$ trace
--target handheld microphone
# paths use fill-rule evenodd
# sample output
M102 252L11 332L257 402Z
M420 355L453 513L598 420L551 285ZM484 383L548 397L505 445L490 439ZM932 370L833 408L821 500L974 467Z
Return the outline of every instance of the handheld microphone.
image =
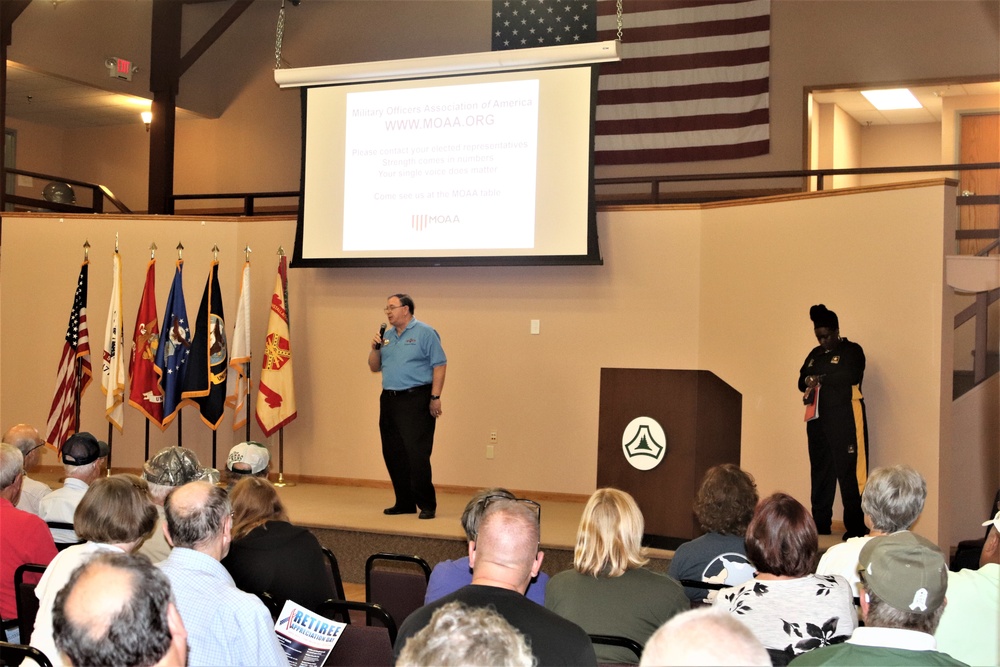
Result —
M380 342L375 345L375 350L379 350L382 346L381 340L384 336L384 334L387 328L387 323L381 323L379 330L379 334Z

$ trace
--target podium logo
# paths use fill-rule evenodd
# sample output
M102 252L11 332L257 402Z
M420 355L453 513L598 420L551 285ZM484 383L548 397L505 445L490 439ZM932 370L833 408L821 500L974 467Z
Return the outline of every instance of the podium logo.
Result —
M623 454L632 467L644 471L654 469L663 459L667 450L665 432L657 421L648 417L637 417L630 422L623 431L622 440Z

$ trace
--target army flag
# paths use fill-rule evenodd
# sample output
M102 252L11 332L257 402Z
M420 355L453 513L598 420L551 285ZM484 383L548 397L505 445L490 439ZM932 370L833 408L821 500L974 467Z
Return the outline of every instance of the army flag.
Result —
M102 390L106 398L106 418L122 433L124 414L125 370L123 359L123 336L121 258L117 249L113 257L113 277L112 290L106 325L102 358Z
M155 287L155 260L150 260L134 328L128 371L129 383L129 404L138 410L149 420L163 429L163 396L155 369L155 359L159 342L159 328L156 308Z
M199 309L186 372L183 381L181 396L184 401L197 404L203 421L214 431L221 422L225 408L228 353L222 298L218 278L218 261L213 261Z
M183 288L183 260L177 260L175 274L169 293L163 319L164 327L155 355L154 368L158 376L163 400L163 428L175 418L180 407L182 383L187 367L187 360L191 349L190 334L190 324L187 317Z
M57 372L56 386L48 417L46 429L46 443L59 451L69 435L78 430L76 415L78 400L92 380L92 373L86 312L88 285L89 261L84 261L81 267ZM79 374L77 368L79 359Z
M261 376L258 383L259 389L256 404L256 418L265 435L269 436L292 421L297 417L294 392L287 304L287 258L281 254L275 288L271 301Z
M243 267L241 289L231 349L230 370L227 381L227 392L226 405L234 409L233 431L245 426L247 419L247 399L251 385L249 366L251 360L250 305L250 263L248 260Z

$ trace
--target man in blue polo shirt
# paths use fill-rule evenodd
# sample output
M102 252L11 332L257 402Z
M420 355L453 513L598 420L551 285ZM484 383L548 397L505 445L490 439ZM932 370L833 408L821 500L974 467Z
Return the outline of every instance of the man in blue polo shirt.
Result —
M382 372L382 387L379 424L383 455L395 494L395 504L383 511L386 515L413 514L420 508L419 519L434 519L436 511L436 496L432 480L430 459L436 422L442 413L441 394L445 378L447 360L438 334L433 328L414 318L414 302L408 294L394 294L388 298L385 310L389 326L388 331L373 338L368 360L371 372Z

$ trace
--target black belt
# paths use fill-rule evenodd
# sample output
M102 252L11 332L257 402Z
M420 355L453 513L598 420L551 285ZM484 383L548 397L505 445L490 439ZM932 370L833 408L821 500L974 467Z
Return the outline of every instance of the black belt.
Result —
M428 384L401 390L394 390L384 389L382 394L392 397L400 396L423 391L430 391L432 385Z

